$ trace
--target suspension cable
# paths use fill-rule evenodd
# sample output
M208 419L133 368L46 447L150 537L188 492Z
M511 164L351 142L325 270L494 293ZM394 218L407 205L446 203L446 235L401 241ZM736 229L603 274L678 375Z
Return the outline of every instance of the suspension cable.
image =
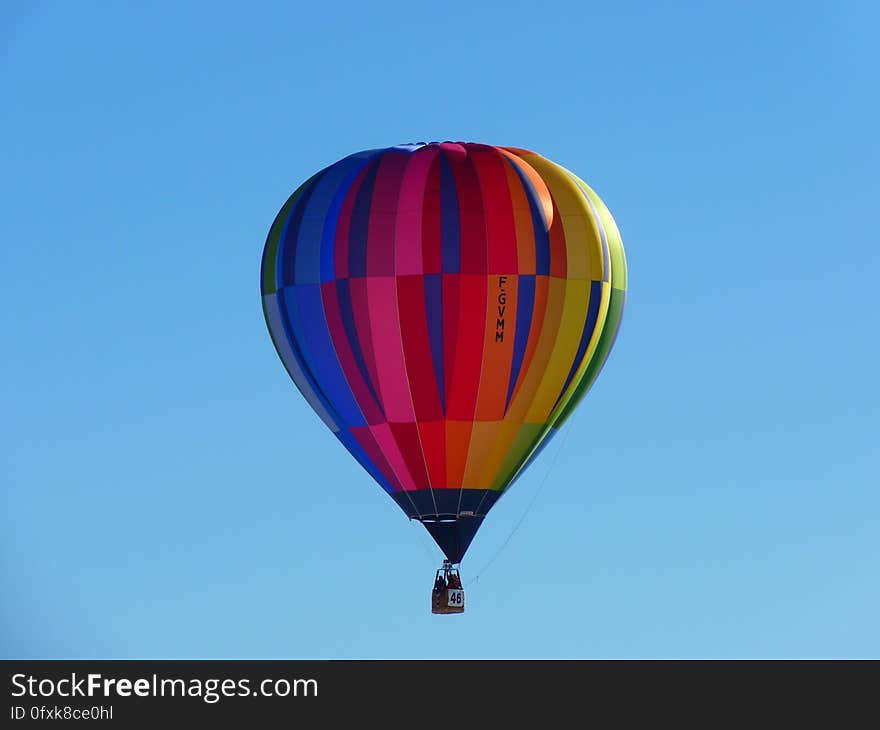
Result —
M543 489L547 483L555 465L572 429L574 419L573 417L565 427L564 425L565 432L557 448L545 474L537 489L519 519L515 524L505 540L488 561L464 587L468 587L477 582L482 574L492 565L508 545L512 538L524 521L537 499Z

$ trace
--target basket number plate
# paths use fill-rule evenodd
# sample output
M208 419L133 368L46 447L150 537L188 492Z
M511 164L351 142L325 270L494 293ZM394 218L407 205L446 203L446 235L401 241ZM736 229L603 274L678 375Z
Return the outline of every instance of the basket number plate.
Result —
M448 606L459 607L464 606L464 591L460 589L448 589Z

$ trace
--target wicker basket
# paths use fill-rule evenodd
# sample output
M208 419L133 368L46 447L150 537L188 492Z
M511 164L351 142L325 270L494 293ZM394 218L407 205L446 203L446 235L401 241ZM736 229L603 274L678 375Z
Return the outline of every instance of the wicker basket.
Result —
M432 591L432 613L437 614L446 614L463 613L465 608L464 597L464 591L460 589L450 589L435 590Z

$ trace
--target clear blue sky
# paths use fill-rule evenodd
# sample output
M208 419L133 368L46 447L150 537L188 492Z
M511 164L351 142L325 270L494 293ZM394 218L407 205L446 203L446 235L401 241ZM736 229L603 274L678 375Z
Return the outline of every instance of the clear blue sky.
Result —
M473 2L421 5L378 1L370 3L4 3L0 15L0 251L3 348L0 382L0 657L880 657L880 356L878 303L878 7L877 3ZM431 617L428 594L441 553L353 461L294 389L275 354L262 319L258 276L262 246L273 217L290 192L312 172L355 150L432 139L462 139L531 148L575 171L599 192L620 224L631 270L627 311L612 359L572 423L489 515L462 568L467 583L492 559L540 488L533 506L501 554L470 588L464 616Z

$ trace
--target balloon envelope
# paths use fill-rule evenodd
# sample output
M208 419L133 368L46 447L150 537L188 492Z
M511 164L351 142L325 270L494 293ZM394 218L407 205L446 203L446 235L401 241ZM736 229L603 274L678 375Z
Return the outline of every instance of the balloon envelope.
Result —
M460 562L485 515L567 418L595 380L611 348L620 323L626 287L626 266L621 238L612 216L597 195L573 173L531 151L480 144L446 142L398 146L355 153L320 171L298 188L282 207L269 232L262 263L263 309L271 337L288 373L316 413L352 455L410 517L421 520L451 562Z

